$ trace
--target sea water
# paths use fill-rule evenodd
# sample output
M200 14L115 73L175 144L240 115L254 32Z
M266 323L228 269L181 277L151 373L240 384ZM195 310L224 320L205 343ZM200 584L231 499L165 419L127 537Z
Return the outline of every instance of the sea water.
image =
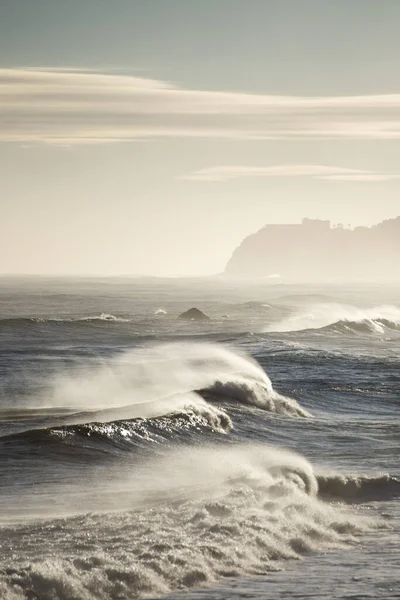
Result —
M73 279L3 278L0 283L0 593L1 599L80 600L149 598L400 598L400 541L400 289L369 286L292 286L260 281L246 282L222 279ZM208 315L211 321L181 321L177 316L194 305Z

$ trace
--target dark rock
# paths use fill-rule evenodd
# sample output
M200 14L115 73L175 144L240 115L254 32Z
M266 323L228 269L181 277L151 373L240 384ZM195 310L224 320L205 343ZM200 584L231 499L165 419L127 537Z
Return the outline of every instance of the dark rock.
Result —
M179 315L178 319L192 321L210 321L210 318L202 312L202 311L195 307L194 307Z

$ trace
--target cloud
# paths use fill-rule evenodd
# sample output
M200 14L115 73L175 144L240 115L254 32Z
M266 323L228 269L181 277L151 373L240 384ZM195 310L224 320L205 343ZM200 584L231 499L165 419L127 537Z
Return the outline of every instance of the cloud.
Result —
M357 173L352 174L334 175L329 175L322 178L335 181L344 181L367 182L378 182L399 179L400 176L395 174L375 173L366 173L357 174Z
M132 140L155 137L198 137L228 139L325 138L400 139L400 94L342 97L313 97L281 96L184 89L167 82L115 73L84 72L79 70L24 69L0 69L0 142L42 142L56 144L99 143Z
M286 165L279 165L259 167L249 166L216 166L199 170L191 174L181 177L180 179L200 181L226 181L241 178L250 178L261 177L265 178L288 177L308 177L338 181L382 181L399 178L399 175L373 172L339 167L319 165L296 165L288 164Z

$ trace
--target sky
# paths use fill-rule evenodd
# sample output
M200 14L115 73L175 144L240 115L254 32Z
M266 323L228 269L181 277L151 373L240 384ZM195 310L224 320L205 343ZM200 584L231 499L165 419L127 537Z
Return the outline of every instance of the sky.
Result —
M221 272L240 240L269 223L297 223L304 217L326 219L349 226L368 225L400 215L400 4L399 0L140 0L17 0L0 2L0 273L106 275L207 275Z

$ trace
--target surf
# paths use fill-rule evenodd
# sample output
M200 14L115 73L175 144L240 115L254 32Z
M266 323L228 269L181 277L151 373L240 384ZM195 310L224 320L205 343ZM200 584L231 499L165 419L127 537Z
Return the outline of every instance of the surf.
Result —
M390 305L384 305L371 308L359 308L348 304L318 304L298 311L283 320L269 324L265 331L270 332L295 332L317 330L336 333L361 333L382 335L387 330L400 330L400 308Z
M11 545L20 559L0 576L0 590L6 600L28 595L66 600L72 597L78 600L142 597L179 589L206 585L226 577L258 575L282 569L285 563L312 552L322 552L354 544L362 532L377 527L375 522L339 506L328 505L318 497L318 482L312 465L301 455L263 445L235 445L228 447L187 448L184 454L178 450L135 466L121 464L118 470L101 469L74 489L59 490L57 503L51 503L51 496L44 494L38 498L42 511L48 506L45 521L19 523L19 537L15 539L15 525L3 525L3 548L6 553ZM57 558L49 551L37 557L37 543L58 548ZM57 517L57 507L63 516Z

